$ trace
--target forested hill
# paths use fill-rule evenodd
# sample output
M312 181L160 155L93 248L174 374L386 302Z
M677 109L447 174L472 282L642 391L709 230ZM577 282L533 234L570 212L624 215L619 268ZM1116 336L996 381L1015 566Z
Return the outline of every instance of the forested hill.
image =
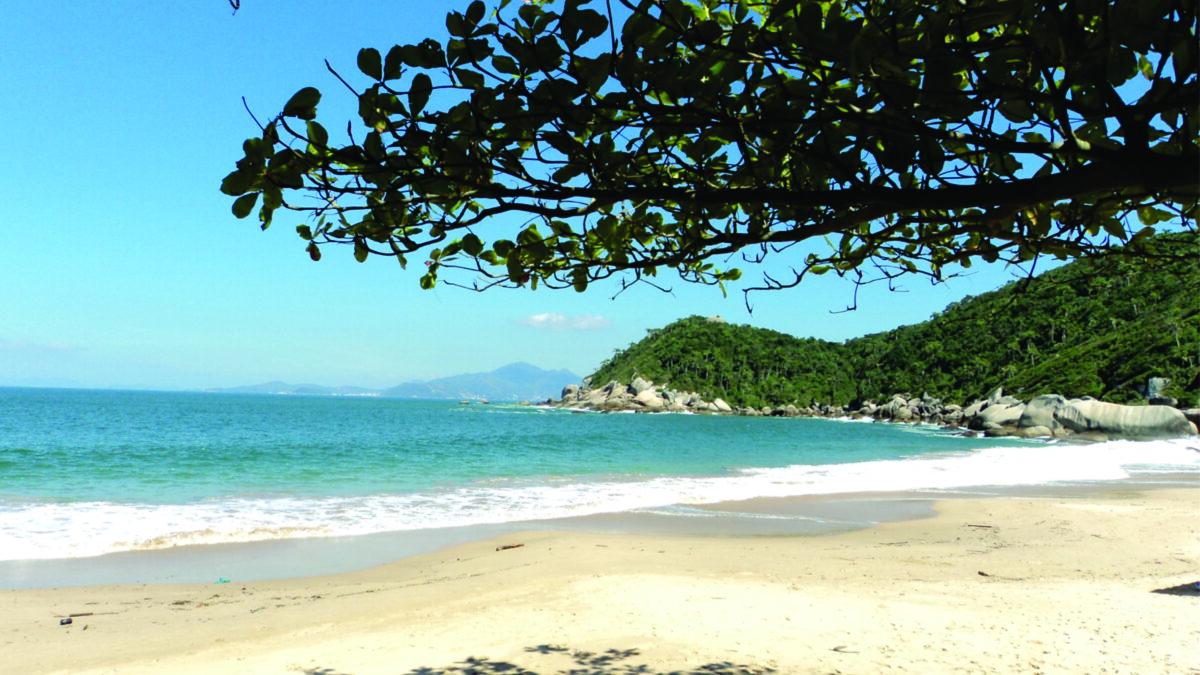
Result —
M613 356L591 378L596 386L613 379L628 383L637 375L679 390L694 391L741 406L824 403L842 405L869 399L882 400L895 393L927 394L962 403L985 396L998 386L1024 399L1043 393L1093 397L1114 402L1139 401L1149 376L1170 378L1167 394L1190 406L1200 404L1200 273L1188 262L1130 263L1110 259L1077 261L1028 280L1012 282L998 290L954 303L929 321L855 339L839 344L692 316L649 332L647 337ZM1163 251L1200 247L1200 235L1189 233L1158 241Z

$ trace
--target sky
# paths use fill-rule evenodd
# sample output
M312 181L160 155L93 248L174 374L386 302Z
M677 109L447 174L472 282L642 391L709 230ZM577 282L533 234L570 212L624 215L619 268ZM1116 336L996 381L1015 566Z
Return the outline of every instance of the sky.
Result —
M0 16L0 128L6 160L0 166L0 385L203 390L271 381L374 387L493 369L519 361L587 376L615 351L678 318L703 314L805 337L839 341L925 320L953 301L997 288L1020 272L992 266L935 287L918 277L903 281L899 292L875 285L859 292L856 312L841 311L854 302L854 286L833 276L814 278L795 289L751 295L752 314L739 289L761 279L762 268L742 265L744 281L722 291L665 278L671 293L638 286L618 295L616 285L593 285L587 292L495 289L480 293L445 286L422 292L415 264L405 271L388 258L356 263L347 248L326 248L321 262L311 262L294 230L301 216L280 213L270 230L260 231L256 219L236 220L218 185L241 155L241 142L259 131L246 108L269 120L298 89L313 85L325 93L319 119L332 130L350 119L357 103L325 69L324 60L351 76L359 49L445 38L445 15L466 2L357 0L243 0L236 14L226 0L139 1L9 0ZM787 269L789 259L772 259L775 272Z

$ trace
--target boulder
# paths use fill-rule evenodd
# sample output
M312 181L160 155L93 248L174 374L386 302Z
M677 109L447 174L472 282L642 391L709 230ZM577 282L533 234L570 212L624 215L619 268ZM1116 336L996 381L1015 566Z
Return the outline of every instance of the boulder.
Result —
M1026 405L1017 423L1018 428L1044 427L1049 430L1062 427L1054 418L1055 411L1069 404L1064 397L1057 395L1043 395L1034 398Z
M1200 408L1181 409L1181 411L1188 420L1199 427L1200 427Z
M970 419L969 428L975 430L986 431L1011 426L1015 427L1025 408L1024 404L1018 402L1014 404L992 403L986 406Z
M972 418L978 414L985 406L989 405L989 401L985 399L983 400L978 400L971 404L969 406L962 410L962 416L968 419Z
M635 396L640 394L644 391L651 388L653 386L651 382L641 377L635 377L629 386L629 387L633 392Z
M560 398L565 402L577 400L580 396L581 388L579 384L568 384L563 388Z
M1075 432L1098 432L1106 435L1133 438L1177 437L1197 434L1197 428L1180 410L1166 406L1129 406L1109 403L1088 399L1074 399L1055 412L1054 417L1062 426Z
M664 400L653 387L640 391L634 398L634 401L649 410L655 411L663 409L667 406Z
M634 404L634 396L626 390L621 392L615 392L608 397L604 402L605 407L613 410L629 408Z
M1009 406L1021 403L1021 401L1011 396L1007 396L1003 395L1002 388L998 387L988 398L987 403L993 405L1000 404Z
M712 406L714 406L718 412L727 413L733 413L733 408L721 398L717 398L712 402Z
M1016 436L1028 438L1051 437L1055 435L1049 427L1040 425L1032 425L1023 427L1019 426L1015 433Z
M607 399L610 393L604 389L596 389L588 392L581 397L579 401L586 406L597 406L604 403Z
M1171 382L1168 378L1158 377L1152 377L1148 379L1146 387L1146 399L1152 399L1164 396L1164 392Z

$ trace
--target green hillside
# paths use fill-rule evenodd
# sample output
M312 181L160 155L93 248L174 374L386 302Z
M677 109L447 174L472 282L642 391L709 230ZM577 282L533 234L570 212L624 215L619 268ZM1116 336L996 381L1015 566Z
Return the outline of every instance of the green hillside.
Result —
M880 400L898 392L925 393L960 403L982 397L998 386L1025 399L1043 393L1093 397L1118 403L1141 400L1140 389L1152 375L1171 379L1167 393L1189 405L1200 405L1200 275L1193 262L1168 260L1150 265L1111 259L1078 261L1043 274L1033 280L1013 282L996 291L955 302L930 321L856 339L840 344L692 317L649 332L647 337L615 355L592 376L593 382L629 381L636 375L682 390L695 391L742 406L824 403L843 405L867 399ZM1163 253L1200 250L1200 235L1189 233L1157 241Z

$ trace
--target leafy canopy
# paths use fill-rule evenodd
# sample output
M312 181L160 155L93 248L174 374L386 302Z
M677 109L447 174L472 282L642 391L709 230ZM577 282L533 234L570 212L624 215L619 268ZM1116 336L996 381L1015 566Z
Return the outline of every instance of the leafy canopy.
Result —
M1194 0L628 0L513 3L503 0L492 13L478 0L445 19L449 38L358 52L357 67L368 83L360 89L329 68L357 98L359 119L339 142L317 121L320 91L300 89L243 149L244 155L221 185L239 219L257 210L264 229L282 207L310 216L298 230L314 260L325 244L349 244L359 262L372 255L427 258L420 284L431 288L438 279L475 288L523 284L584 289L595 280L617 275L628 285L673 268L684 280L719 284L741 275L728 264L755 263L804 242L786 277L763 275L765 288L793 287L807 273L848 275L860 283L914 273L941 278L978 260L1020 263L1046 254L1064 258L1124 251L1144 257L1157 255L1148 237L1158 229L1195 229L1200 178L1197 4Z

